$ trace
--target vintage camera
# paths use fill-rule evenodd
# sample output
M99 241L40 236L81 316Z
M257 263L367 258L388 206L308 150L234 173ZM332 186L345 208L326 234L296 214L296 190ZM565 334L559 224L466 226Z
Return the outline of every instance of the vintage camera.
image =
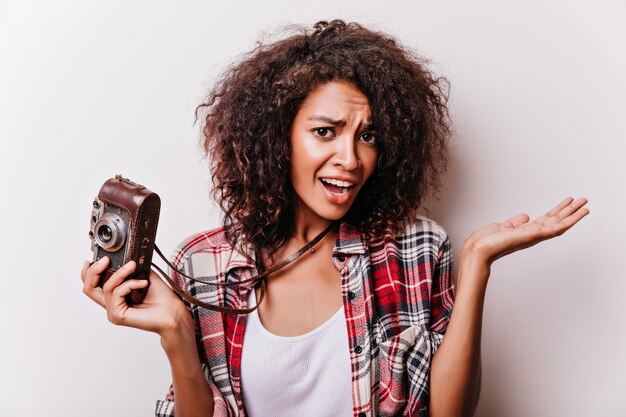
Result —
M136 269L128 279L149 279L155 242L158 221L160 209L160 199L158 195L141 185L124 178L119 174L104 183L93 203L89 235L92 242L93 263L107 255L110 259L110 264L100 277L99 286L103 286L115 271L131 260L136 261ZM129 304L136 304L142 301L148 289L146 287L138 290L133 290L126 300Z

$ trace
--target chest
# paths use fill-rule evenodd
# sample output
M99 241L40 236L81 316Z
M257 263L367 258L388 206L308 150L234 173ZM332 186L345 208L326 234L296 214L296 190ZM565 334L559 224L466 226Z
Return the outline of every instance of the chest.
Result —
M351 386L354 415L398 415L403 408L411 415L426 415L428 372L431 355L441 341L441 335L430 331L428 326L430 313L435 313L434 323L444 322L450 310L442 311L440 298L450 293L447 264L438 265L437 256L440 245L432 241L432 236L421 234L390 248L366 248L362 240L352 240L345 236L338 240L341 244L339 250L327 255L331 261L327 263L312 257L302 258L302 267L285 268L282 274L271 277L268 281L270 303L262 302L261 313L265 327L278 335L300 335L322 323L343 305L348 338L348 350L351 366ZM203 345L209 372L225 399L223 404L230 409L229 415L246 415L242 399L241 374L242 347L247 326L245 316L202 312L195 308L194 314L203 333ZM221 304L234 307L245 307L249 295L248 288L231 289L222 287L212 288L206 295L207 300L217 299ZM302 327L280 327L290 323L272 321L288 317L309 325ZM246 279L253 272L233 270L230 280ZM337 304L323 312L333 298ZM272 360L264 357L262 361L272 365ZM414 241L419 242L418 247L408 245ZM196 262L197 271L201 270L200 263Z
M331 256L310 256L268 277L265 298L258 311L260 320L265 329L276 335L283 336L299 336L315 329L336 313L342 305L341 284L341 274L331 262Z

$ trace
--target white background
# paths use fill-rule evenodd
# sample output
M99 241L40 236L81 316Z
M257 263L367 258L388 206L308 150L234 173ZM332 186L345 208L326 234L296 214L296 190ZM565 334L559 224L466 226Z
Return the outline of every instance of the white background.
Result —
M485 309L483 348L483 384L478 416L588 416L621 417L626 416L626 329L622 302L625 291L626 221L624 118L626 107L625 7L622 1L426 2L360 1L265 1L261 2L55 1L0 1L0 255L2 264L0 306L0 415L5 416L149 416L169 385L169 369L156 335L110 325L103 311L82 294L79 273L83 260L91 258L87 234L91 200L105 179L120 172L158 192L163 200L158 242L169 253L186 235L219 225L219 212L213 208L208 195L208 172L199 152L193 111L217 74L264 35L288 23L307 23L335 17L358 21L389 32L434 61L433 68L452 82L451 105L458 132L455 158L445 191L429 211L449 232L457 254L465 236L478 226L523 212L536 216L567 195L589 197L591 215L561 238L500 260L494 267Z

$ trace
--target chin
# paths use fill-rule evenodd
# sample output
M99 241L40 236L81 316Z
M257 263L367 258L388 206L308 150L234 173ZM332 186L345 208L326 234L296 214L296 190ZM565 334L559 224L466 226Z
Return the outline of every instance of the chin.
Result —
M327 220L334 221L339 220L345 216L348 212L349 210L349 206L348 209L343 209L339 210L335 208L336 209L331 209L321 210L316 213L318 216Z

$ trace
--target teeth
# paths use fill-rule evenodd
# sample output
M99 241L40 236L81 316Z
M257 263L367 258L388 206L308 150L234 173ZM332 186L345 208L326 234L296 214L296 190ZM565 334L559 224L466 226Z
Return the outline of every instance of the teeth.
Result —
M353 183L348 182L334 179L330 179L322 178L322 181L336 186L345 187L349 187L353 185Z

